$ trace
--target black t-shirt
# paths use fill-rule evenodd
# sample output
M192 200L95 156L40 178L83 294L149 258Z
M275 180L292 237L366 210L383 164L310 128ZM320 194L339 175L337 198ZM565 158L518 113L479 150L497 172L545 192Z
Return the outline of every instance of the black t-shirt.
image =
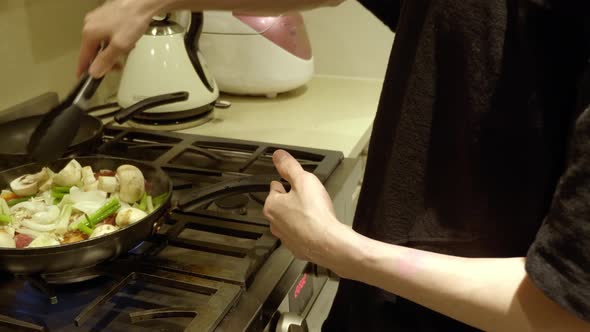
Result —
M583 92L590 87L584 78L590 56L589 10L587 1L561 0L486 1L474 0L360 0L362 4L397 33L373 129L365 178L354 222L354 230L377 240L442 253L467 257L527 257L527 273L540 290L567 310L590 322L590 114L582 112L589 103ZM330 316L324 325L326 331L468 331L472 328L420 306L370 286L342 279Z

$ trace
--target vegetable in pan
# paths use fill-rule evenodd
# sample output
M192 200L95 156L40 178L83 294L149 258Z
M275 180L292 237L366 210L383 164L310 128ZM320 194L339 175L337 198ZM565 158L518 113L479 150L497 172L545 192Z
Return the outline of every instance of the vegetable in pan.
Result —
M43 168L39 173L24 175L12 181L9 189L3 190L0 196L0 247L17 248L27 248L52 246L77 242L105 235L131 225L146 217L165 201L167 193L154 198L146 191L146 182L141 170L131 165L121 165L115 170L94 170L89 166L82 167L74 158L58 174L47 168Z

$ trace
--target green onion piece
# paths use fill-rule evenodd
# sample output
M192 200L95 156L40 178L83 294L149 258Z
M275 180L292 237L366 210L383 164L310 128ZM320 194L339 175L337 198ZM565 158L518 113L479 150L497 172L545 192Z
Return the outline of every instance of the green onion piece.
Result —
M87 222L88 226L93 227L111 215L119 210L121 206L119 201L117 197L113 197L104 205L90 216L87 218Z
M0 214L10 214L10 209L7 203L4 199L0 197Z
M52 188L52 191L58 193L56 192L63 193L69 193L71 188L72 187L64 186L56 186Z
M0 225L5 225L9 224L12 220L12 219L9 215L1 214L0 215Z
M166 201L168 197L168 193L166 192L153 198L152 201L155 209L156 208L160 206Z
M91 219L90 225L93 227L107 218L113 214L117 212L120 207L120 205L116 206L115 206L109 210L103 211L102 214L98 215L93 215Z
M57 199L63 199L63 197L68 193L53 190L52 189L51 196Z
M152 196L147 195L147 206L145 212L149 213L148 214L152 213L155 209L154 204L153 206L153 201Z
M78 225L78 229L84 233L88 235L91 235L93 231L89 226L87 226L86 222L80 222Z
M147 207L147 193L146 195L145 191L140 200L140 202L137 208L143 211L146 211Z
M28 196L30 197L25 197L14 199L11 200L7 202L7 205L11 207L15 205L26 201L30 199L32 197Z
M120 206L119 200L117 197L113 197L107 201L104 205L91 215L97 215L101 214L105 211L110 209L115 206L119 205ZM92 217L89 218L92 220Z

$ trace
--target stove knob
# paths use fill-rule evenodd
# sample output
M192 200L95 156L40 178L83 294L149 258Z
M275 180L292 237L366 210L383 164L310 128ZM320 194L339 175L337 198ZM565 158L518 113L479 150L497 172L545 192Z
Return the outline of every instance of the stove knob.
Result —
M309 332L309 330L305 318L302 317L294 313L286 312L281 314L276 325L275 332Z

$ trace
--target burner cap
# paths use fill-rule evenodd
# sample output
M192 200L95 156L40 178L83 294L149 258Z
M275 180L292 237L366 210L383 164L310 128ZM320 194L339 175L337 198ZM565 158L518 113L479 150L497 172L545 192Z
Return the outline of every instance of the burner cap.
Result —
M81 282L96 278L105 274L100 270L98 266L91 266L91 267L76 269L71 270L57 273L47 273L36 275L26 275L16 274L15 276L20 279L28 280L32 280L43 283L48 284L68 284Z
M215 201L215 203L219 208L224 209L231 210L242 209L246 207L249 201L249 197L243 194L239 194L241 195L235 195L222 198Z

